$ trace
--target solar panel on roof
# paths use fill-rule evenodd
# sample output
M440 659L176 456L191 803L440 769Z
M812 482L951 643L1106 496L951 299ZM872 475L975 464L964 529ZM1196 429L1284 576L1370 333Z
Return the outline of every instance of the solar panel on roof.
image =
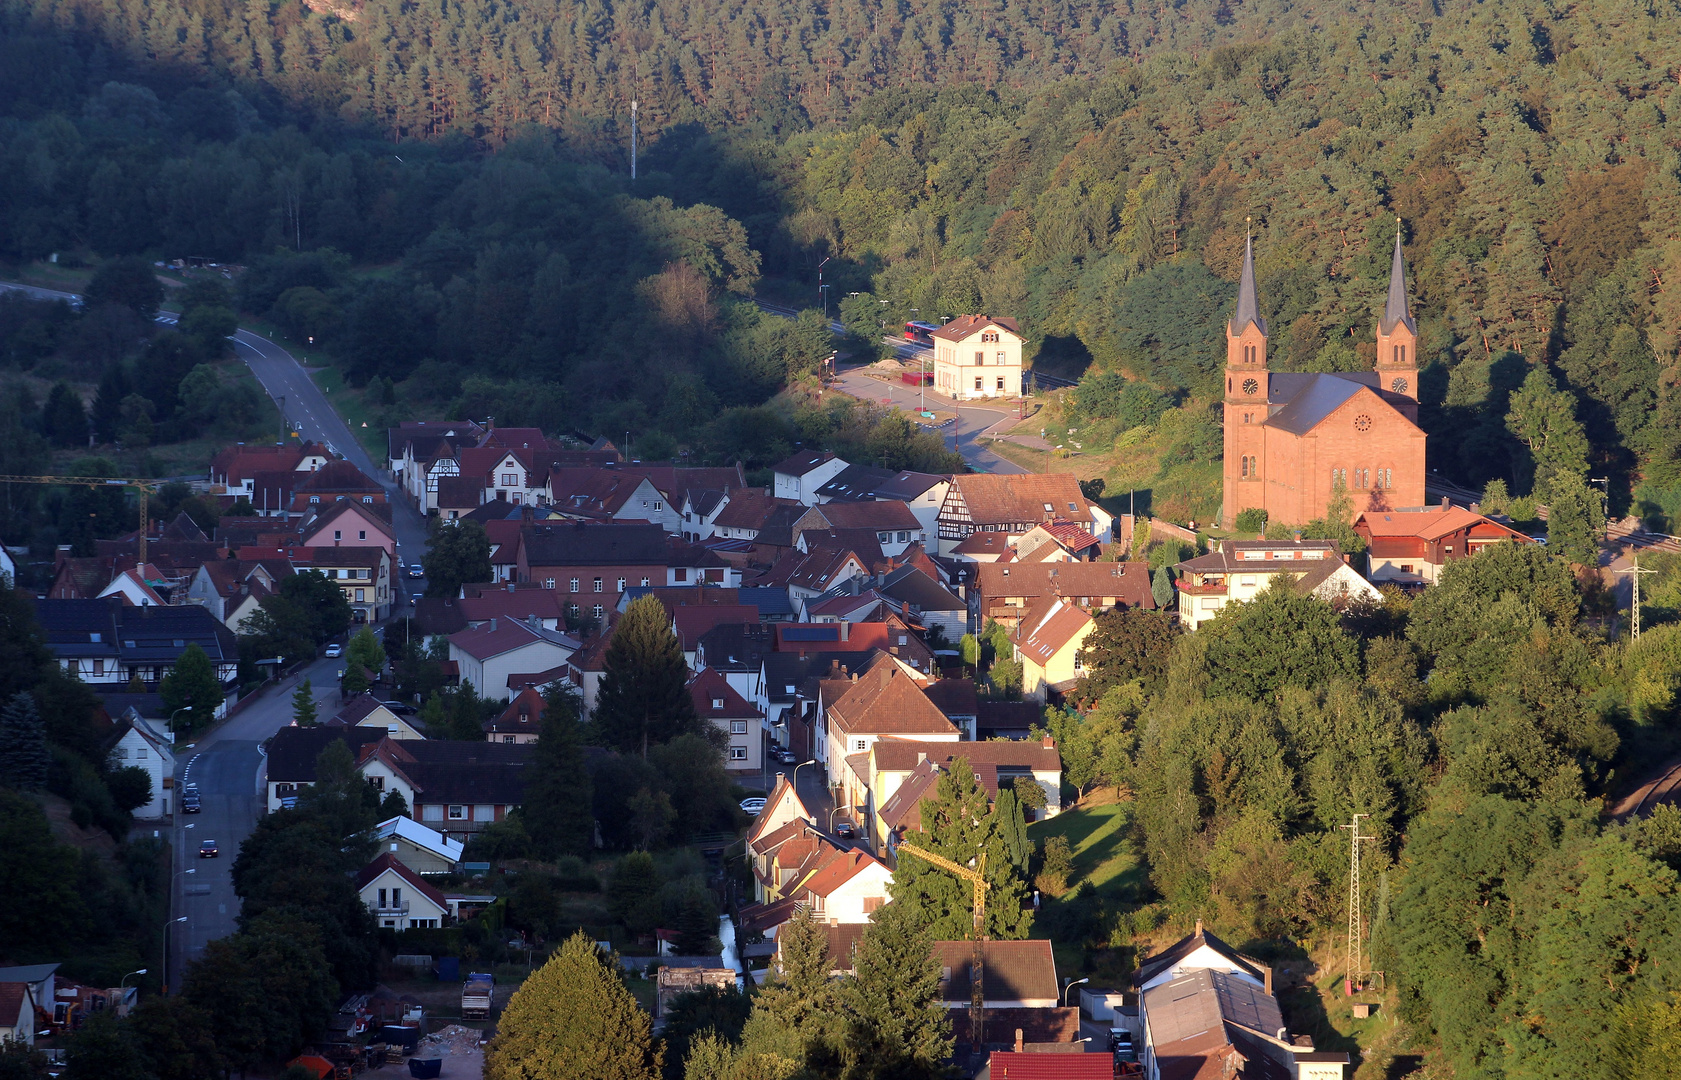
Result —
M822 641L839 640L839 629L837 625L828 627L800 628L789 628L784 633L784 640L793 641Z

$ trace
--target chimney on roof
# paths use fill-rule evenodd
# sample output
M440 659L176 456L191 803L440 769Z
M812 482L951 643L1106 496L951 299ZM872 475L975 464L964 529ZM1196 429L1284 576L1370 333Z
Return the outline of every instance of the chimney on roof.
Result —
M857 680L857 673L851 673L850 680L855 683Z
M1264 971L1264 990L1270 997L1273 993L1273 972L1270 964L1265 966Z
M1016 1028L1015 1033L1014 1052L1019 1053L1024 1053L1024 1033L1022 1028Z
M498 618L493 616L489 621L489 629L492 633L496 631L498 627Z
M840 639L843 643L849 641L850 626L850 622L843 619L841 622Z

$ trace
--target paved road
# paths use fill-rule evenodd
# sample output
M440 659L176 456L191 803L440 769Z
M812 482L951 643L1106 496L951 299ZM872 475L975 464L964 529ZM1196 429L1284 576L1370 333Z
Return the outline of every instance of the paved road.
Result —
M1013 407L967 406L957 407L956 450L976 471L1005 474L1023 474L1027 470L992 451L979 441L979 436L998 425L1010 426L1016 422L1017 412ZM903 384L874 378L856 371L843 371L836 377L835 386L860 399L881 402L886 399L899 408L914 412L922 398L919 392ZM930 393L926 399L934 408L951 409L953 402ZM952 437L952 427L940 430L950 446Z
M196 782L202 795L202 813L178 815L173 827L175 858L172 879L174 917L186 922L171 922L168 977L176 985L187 961L199 955L208 942L235 932L239 905L232 888L230 869L239 847L265 809L261 798L263 761L259 745L292 720L291 692L305 676L311 680L319 710L324 716L336 710L339 661L322 658L299 675L276 686L198 744L177 754L177 783ZM301 438L327 443L368 475L380 481L390 495L401 563L417 562L425 550L425 520L400 496L383 463L372 460L296 358L280 345L243 327L233 336L234 348ZM0 291L19 291L43 300L78 300L77 294L0 281ZM202 840L215 839L222 855L214 860L197 856ZM399 573L396 586L400 598L411 581ZM158 321L173 325L175 314L162 312Z
M328 715L339 705L336 677L342 661L323 658L294 677L268 689L242 711L195 744L177 752L178 783L195 783L201 793L202 813L178 815L175 825L175 914L187 922L171 924L169 979L177 986L186 963L198 956L208 942L235 932L239 906L231 881L231 866L238 849L264 811L263 757L259 745L292 721L292 695L299 682L310 679L319 714ZM198 857L201 842L214 838L221 853L215 860Z
M417 511L399 496L383 461L373 460L329 402L327 396L288 350L263 335L241 327L232 338L237 352L301 438L327 443L366 474L382 482L393 500L399 559L404 565L418 561L424 552L426 534L425 521ZM78 294L0 281L0 291L19 291L38 299L78 301ZM175 312L161 311L158 321L172 325L175 321ZM409 580L400 574L399 596Z

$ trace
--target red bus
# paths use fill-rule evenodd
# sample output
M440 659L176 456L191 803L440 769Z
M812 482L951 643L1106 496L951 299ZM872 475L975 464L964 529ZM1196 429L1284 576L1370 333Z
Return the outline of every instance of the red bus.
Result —
M927 345L932 345L931 333L940 328L936 325L915 321L905 323L904 332L904 340Z

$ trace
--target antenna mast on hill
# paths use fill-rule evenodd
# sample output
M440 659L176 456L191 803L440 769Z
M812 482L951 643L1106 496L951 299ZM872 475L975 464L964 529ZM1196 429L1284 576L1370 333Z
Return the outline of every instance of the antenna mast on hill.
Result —
M1351 863L1348 906L1347 952L1348 958L1345 976L1345 995L1352 996L1356 989L1363 989L1366 975L1362 953L1362 930L1361 863L1359 843L1377 838L1360 834L1359 820L1370 814L1353 814L1351 825L1338 827L1351 829Z
M638 101L633 99L631 106L632 135L630 176L633 182L637 174L638 111Z

